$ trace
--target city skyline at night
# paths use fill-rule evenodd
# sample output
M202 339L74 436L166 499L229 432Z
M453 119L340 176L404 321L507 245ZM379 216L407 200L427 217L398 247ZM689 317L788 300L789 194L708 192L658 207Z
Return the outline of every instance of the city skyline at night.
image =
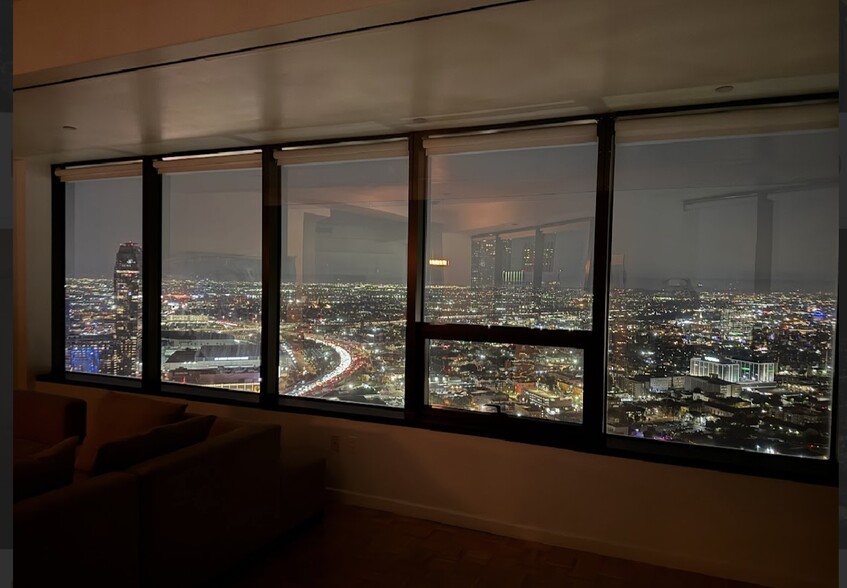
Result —
M621 144L616 150L614 207L609 240L609 291L593 291L597 152L595 143L431 155L429 169L421 304L424 323L587 332L608 329L607 380L602 390L585 390L584 355L598 350L447 340L426 340L426 402L448 410L501 412L510 417L582 424L583 395L605 393L606 434L814 457L828 456L834 358L837 192L833 190L835 133L822 131ZM405 404L407 348L408 166L404 157L383 160L283 165L285 204L281 211L280 358L276 375L282 395L399 407ZM254 169L174 174L163 197L161 381L252 392L260 390L262 301L261 260L261 173ZM115 206L96 185L76 190L66 289L68 297L67 364L72 371L108 373L109 342L117 331L115 291L102 249L113 250L114 226L103 234L83 229ZM608 295L607 324L594 324L595 297ZM137 224L137 217L123 215L114 224Z
M753 293L702 291L696 298L683 291L615 289L611 291L607 433L672 441L735 447L748 450L817 457L827 455L831 395L835 301L833 295L795 292ZM282 286L280 394L401 407L405 390L405 288L389 285L339 283ZM431 341L428 380L430 404L458 410L500 411L513 416L581 423L583 354L569 349L475 343ZM163 380L258 392L261 283L170 280L163 285ZM538 291L523 285L502 289L447 286L429 288L427 297L434 312L449 306L456 320L484 324L506 319L512 324L578 329L590 310L583 291L567 292L550 285ZM108 280L68 280L68 298L94 301L85 311L92 324L108 324ZM492 296L498 300L496 312L478 302ZM749 375L751 369L762 370L762 377ZM112 373L107 362L100 373ZM71 342L82 333L69 332Z

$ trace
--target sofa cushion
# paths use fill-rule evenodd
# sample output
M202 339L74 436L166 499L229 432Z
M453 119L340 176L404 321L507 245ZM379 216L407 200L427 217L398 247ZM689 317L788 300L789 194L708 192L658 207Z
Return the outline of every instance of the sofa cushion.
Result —
M100 446L119 439L136 436L155 427L174 423L182 418L188 405L154 400L142 397L113 392L109 392L93 405L87 434L76 458L76 469L90 473Z
M14 502L42 494L54 489L70 484L73 478L75 450L79 442L79 437L73 436L63 441L38 453L15 460L13 464L13 488Z
M109 472L122 470L155 457L204 441L207 437L216 417L208 414L208 416L194 416L178 422L153 428L146 432L138 435L109 442L100 446L91 469L91 475L97 475Z

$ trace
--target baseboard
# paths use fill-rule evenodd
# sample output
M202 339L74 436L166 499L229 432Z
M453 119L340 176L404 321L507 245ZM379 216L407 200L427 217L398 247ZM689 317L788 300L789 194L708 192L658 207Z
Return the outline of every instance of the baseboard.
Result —
M330 499L346 504L390 512L397 514L514 538L542 543L660 566L694 572L722 578L778 588L817 588L822 585L801 577L786 577L777 570L763 569L753 569L725 561L712 561L694 557L686 553L672 553L654 550L641 546L619 544L565 534L547 529L478 517L456 511L335 488L328 488Z

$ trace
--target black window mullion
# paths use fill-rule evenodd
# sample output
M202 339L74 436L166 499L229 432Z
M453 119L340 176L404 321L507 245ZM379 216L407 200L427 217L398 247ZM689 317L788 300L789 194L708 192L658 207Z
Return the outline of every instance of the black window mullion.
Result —
M163 178L155 167L152 158L143 158L142 163L142 332L142 389L149 392L159 391L161 386L162 261L163 247Z
M605 400L607 376L607 335L609 300L608 290L611 247L612 196L614 168L614 117L599 117L597 125L598 143L596 205L594 229L593 277L592 290L592 342L585 355L585 385L583 418L587 436L599 442L605 432Z
M423 133L415 133L409 136L409 195L407 278L406 356L405 375L405 407L407 419L414 422L418 420L426 399L425 389L426 385L427 351L420 327L423 317L425 237L427 182L427 159L423 143Z
M275 158L273 147L264 147L262 151L262 277L260 396L262 404L269 405L276 404L279 396L279 380L278 375L280 336L280 308L282 229L282 209L281 170Z
M51 250L52 260L51 271L52 275L51 310L52 317L51 334L52 341L51 368L55 375L65 374L65 356L66 344L65 331L66 319L65 296L65 283L66 197L66 184L57 176L58 166L51 166L52 215L52 237Z

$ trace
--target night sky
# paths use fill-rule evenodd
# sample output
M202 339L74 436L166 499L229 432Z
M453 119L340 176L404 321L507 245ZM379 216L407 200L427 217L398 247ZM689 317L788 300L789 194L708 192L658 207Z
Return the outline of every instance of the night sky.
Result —
M616 153L613 254L623 254L629 286L657 287L668 278L689 278L706 286L720 288L730 284L746 290L753 277L758 216L755 197L720 199L683 209L683 200L746 191L767 193L773 202L773 287L835 288L838 210L838 138L835 130L774 135L621 144ZM435 156L430 159L432 248L451 260L445 283L470 284L470 236L477 233L593 216L597 147L586 144L563 147ZM289 199L289 231L286 244L300 268L313 269L318 255L323 275L359 275L374 267L376 255L394 277L405 267L405 249L397 231L407 219L406 160L390 160L291 166L285 168L284 181ZM177 174L166 179L166 214L170 214L170 255L176 257L201 253L258 258L261 251L260 171L256 170ZM73 204L67 211L77 230L68 233L68 276L111 277L119 242L141 240L141 183L139 178L79 182L72 186ZM309 214L327 219L344 210L345 223L368 228L345 246L309 241L322 235L303 230ZM582 230L564 240L580 251L578 255L561 255L563 265L583 264L589 232ZM374 245L381 233L393 235L389 248ZM316 231L339 230L338 222L317 224Z

